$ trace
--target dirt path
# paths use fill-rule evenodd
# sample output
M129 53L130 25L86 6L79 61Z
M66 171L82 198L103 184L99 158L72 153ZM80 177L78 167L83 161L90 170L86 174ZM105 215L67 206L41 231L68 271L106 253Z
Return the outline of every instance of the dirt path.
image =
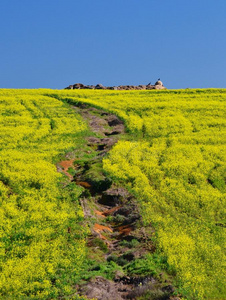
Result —
M90 158L80 160L71 158L68 154L68 160L61 161L58 165L58 170L64 173L70 180L83 187L84 191L80 199L80 202L84 212L85 221L89 226L91 233L87 241L89 249L89 259L95 261L112 264L117 263L121 268L115 271L113 280L109 280L101 276L96 276L83 284L77 286L80 295L86 295L87 298L103 300L138 299L180 299L172 296L174 289L169 281L163 282L150 275L146 276L138 275L129 275L123 271L123 266L130 264L144 257L145 254L156 251L150 238L153 228L144 228L142 225L142 220L134 197L123 187L115 185L103 172L102 164L102 160L105 155L126 131L123 122L114 115L82 104L78 107L73 107L88 123L94 135L87 138L87 147L92 150L89 152L96 153ZM75 170L75 176L69 172L70 168ZM98 271L98 267L91 269L90 272ZM145 295L150 295L150 298L141 298Z

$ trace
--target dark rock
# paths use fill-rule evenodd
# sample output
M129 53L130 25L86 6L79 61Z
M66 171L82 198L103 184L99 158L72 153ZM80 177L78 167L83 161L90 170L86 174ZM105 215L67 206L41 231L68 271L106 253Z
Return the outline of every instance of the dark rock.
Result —
M132 224L136 221L140 219L142 217L137 213L132 213L134 214L130 214L124 221L122 225L125 225Z
M97 116L91 116L90 119L89 124L94 132L102 132L106 129L104 127L108 125L107 121Z
M73 89L73 85L69 85L69 86L64 89Z
M115 141L111 138L104 138L100 140L102 141L100 142L104 145L106 146L104 147L112 147L115 143Z
M88 144L89 146L95 144L100 144L101 140L100 138L92 137L88 137L87 140L88 140Z
M106 87L105 87L101 84L97 84L95 87L95 89L106 89Z
M97 84L96 86L92 85L86 85L79 83L73 84L75 85L70 85L64 89L97 89L120 90L139 90L162 89L166 89L163 85L163 83L159 80L154 84L156 85L151 85L151 83L150 83L147 85L140 85L136 86L132 85L127 85L111 86L105 87L105 86L101 84Z
M174 293L175 290L173 286L171 285L170 285L163 287L161 290L164 292L166 292L170 294Z
M147 85L146 88L148 90L156 89L155 88L155 86L151 85Z
M91 187L90 190L91 194L94 195L97 193L102 193L100 192L104 191L110 187L112 182L111 181L110 179L106 177L102 174L98 174L98 177L97 175L97 171L94 169L96 168L92 168L80 177L82 181L84 177L85 182L89 183Z
M125 129L124 124L120 124L115 126L114 127L114 131L115 135L116 133L119 134L123 133Z
M99 203L104 204L110 206L116 206L122 203L123 199L131 197L131 196L128 191L123 188L113 188L113 187L103 192L102 197L99 202Z
M77 83L73 85L73 89L83 89L84 87L84 85L80 83Z
M104 112L101 113L101 116L108 116L112 114L109 113L104 111Z
M105 135L108 136L115 135L119 134L124 133L124 125L119 125L112 127L115 129L113 131L109 132L105 132Z
M138 87L142 89L146 89L146 85L139 85Z
M128 216L130 213L131 212L129 208L127 207L122 207L120 208L116 211L114 212L114 216L118 215L119 213L119 215Z
M105 151L105 152L109 150L116 142L113 138L104 138L102 139L94 137L90 137L86 139L88 140L88 145L91 146L95 145L97 150L100 151Z
M123 90L129 89L127 88L129 87L125 86L122 85L118 87L118 89Z
M105 88L107 89L112 90L116 90L119 89L115 86L110 87L112 86Z
M131 252L123 254L123 256L122 256L125 260L130 261L134 260L135 257L133 253Z
M117 288L113 282L104 278L100 276L97 276L97 277L91 280L88 284L84 286L80 289L80 294L85 295L90 299L94 299L101 300L105 299L106 300L121 300L123 299L119 293L118 292Z
M110 148L115 144L115 140L112 138L102 138L102 139L94 137L90 137L86 140L88 140L88 144L89 146L96 145L97 145L97 150L100 151L105 150L109 150L109 148Z
M87 85L82 88L84 89L95 89L95 86L91 85Z
M118 125L123 124L123 121L118 118L118 117L114 115L111 115L106 119L109 125L110 126L114 126Z
M111 196L115 196L124 198L128 198L131 197L131 194L125 189L121 187L119 188L115 188L113 187L109 189L104 192L106 195Z

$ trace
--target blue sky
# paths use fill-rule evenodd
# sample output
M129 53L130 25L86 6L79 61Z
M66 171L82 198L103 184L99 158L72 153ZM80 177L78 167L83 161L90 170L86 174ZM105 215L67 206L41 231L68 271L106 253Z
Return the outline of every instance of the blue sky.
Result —
M202 88L213 87L226 88L226 0L163 0L159 1L147 0L36 0L0 0L0 88L46 88L61 89L70 84L80 82L86 84L94 84L101 83L105 85L136 84L142 84L153 83L160 77L166 87L171 88Z

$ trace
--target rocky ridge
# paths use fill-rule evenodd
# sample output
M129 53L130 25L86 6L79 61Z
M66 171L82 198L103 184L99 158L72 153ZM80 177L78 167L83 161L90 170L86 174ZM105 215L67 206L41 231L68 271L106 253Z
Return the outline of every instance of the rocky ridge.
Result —
M85 85L81 83L77 83L73 85L70 85L64 89L88 89L107 90L165 90L166 88L160 80L160 79L153 85L150 83L146 85L137 85L139 86L131 85L125 85L113 86L109 86L107 87L101 84L93 85Z

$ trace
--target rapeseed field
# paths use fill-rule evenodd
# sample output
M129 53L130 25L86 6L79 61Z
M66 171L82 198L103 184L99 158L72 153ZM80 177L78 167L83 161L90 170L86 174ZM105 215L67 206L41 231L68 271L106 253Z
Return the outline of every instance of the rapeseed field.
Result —
M58 100L45 96L37 91L31 92L8 90L0 90L0 97L0 216L1 221L0 238L0 299L54 299L62 295L71 294L72 284L68 278L72 278L79 273L85 254L85 231L77 224L83 219L83 213L75 193L74 197L71 197L70 192L60 186L60 182L63 181L62 175L57 172L55 164L59 157L82 140L82 135L87 129L80 117ZM81 193L77 187L77 196ZM67 233L69 226L72 233Z
M204 89L192 90L188 89L167 91L112 91L68 90L61 91L47 90L0 90L0 192L1 200L0 211L1 217L0 246L0 291L1 299L54 299L62 295L72 295L73 278L79 275L85 256L85 239L86 229L81 230L80 223L84 216L78 201L80 187L75 187L76 193L72 196L68 190L60 188L63 177L56 169L55 164L61 155L73 148L80 147L87 128L80 116L76 115L65 103L85 103L114 113L124 120L127 130L126 138L118 142L104 159L104 170L114 181L123 185L137 197L144 224L151 224L155 230L155 239L157 251L166 257L169 272L175 276L179 292L187 299L225 299L225 274L223 262L225 261L225 209L226 175L225 168L226 146L225 111L226 89ZM72 227L73 236L67 234L67 227Z

